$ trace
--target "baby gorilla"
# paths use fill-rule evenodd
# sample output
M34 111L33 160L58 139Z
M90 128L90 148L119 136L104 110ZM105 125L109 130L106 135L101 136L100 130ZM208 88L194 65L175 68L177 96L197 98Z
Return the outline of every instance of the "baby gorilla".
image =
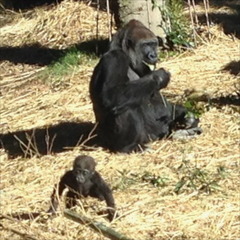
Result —
M115 213L115 204L113 196L111 191L109 187L102 178L101 176L95 169L96 164L94 159L92 157L84 155L76 157L73 163L73 170L67 171L60 180L58 188L55 186L54 190L51 196L51 204L50 208L47 212L54 214L59 204L58 200L58 196L61 197L64 189L68 188L69 190L67 194L66 208L70 208L76 205L77 202L76 199L82 196L86 197L90 196L96 198L100 200L105 200L108 207L109 207L108 212L108 217L111 222L114 217ZM58 191L58 194L55 192Z

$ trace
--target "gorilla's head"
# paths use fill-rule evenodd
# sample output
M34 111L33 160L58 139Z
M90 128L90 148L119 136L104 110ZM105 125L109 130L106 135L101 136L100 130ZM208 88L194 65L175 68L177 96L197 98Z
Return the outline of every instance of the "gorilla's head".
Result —
M112 41L109 49L117 49L121 48L129 57L131 62L131 65L134 70L138 70L142 67L143 63L146 64L155 65L158 59L157 51L158 45L158 40L156 36L138 20L130 20L121 30L117 32Z
M96 165L95 161L92 157L84 155L79 155L81 156L76 157L73 163L73 174L76 179L76 181L80 183L84 183L91 178L95 171L95 167Z

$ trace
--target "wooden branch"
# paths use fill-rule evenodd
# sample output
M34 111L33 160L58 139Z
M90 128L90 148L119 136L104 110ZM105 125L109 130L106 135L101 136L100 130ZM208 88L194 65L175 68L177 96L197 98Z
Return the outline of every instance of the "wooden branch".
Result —
M192 5L194 14L196 26L199 27L199 23L197 14L196 9L196 7L195 0L193 0L191 1Z
M205 0L203 0L204 4L205 13L206 19L208 30L209 32L210 30L210 26L208 13L209 7L209 2Z
M99 13L100 5L99 0L97 0L97 8L96 23L96 42L97 40L96 45L96 54L100 53L99 52L99 45L98 41L99 37Z
M37 238L33 237L30 235L19 231L15 229L9 227L5 227L2 223L0 223L0 227L6 231L8 231L13 232L13 233L18 235L22 237L23 239L28 240L38 240Z
M194 38L194 43L195 47L194 45L195 49L197 47L197 43L196 34L193 18L191 7L192 9L192 6L190 0L188 0L188 4L190 17L191 21L193 34Z
M134 240L125 236L120 233L116 232L114 229L110 228L99 222L95 222L90 219L86 217L73 212L70 210L66 209L64 212L64 216L69 219L76 222L86 225L93 229L95 231L99 233L100 233L106 237L107 237L112 240Z
M112 29L111 20L110 13L109 0L106 0L107 11L108 25L108 30L109 42L111 42L112 38Z

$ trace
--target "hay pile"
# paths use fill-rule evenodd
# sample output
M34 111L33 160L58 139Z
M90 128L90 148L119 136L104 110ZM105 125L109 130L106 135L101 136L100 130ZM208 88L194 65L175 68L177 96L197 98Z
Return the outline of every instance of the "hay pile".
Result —
M89 6L81 1L63 1L59 5L51 7L52 8L46 7L36 8L22 15L14 15L14 21L11 25L7 25L1 28L0 46L19 46L28 44L37 43L45 47L63 49L73 44L91 39L98 36L98 38L107 36L108 30L105 24L108 22L106 13Z
M88 154L96 158L98 164L97 169L114 190L114 195L121 218L109 223L103 216L95 214L105 208L105 204L93 199L84 199L81 204L76 210L115 229L134 239L140 240L151 239L157 240L164 239L238 239L240 234L239 164L239 108L227 105L212 105L201 117L201 126L204 132L201 136L188 142L164 140L152 144L153 152L126 155L120 154L112 154L105 150L98 148L88 150L81 146L59 153L30 158L18 157L10 160L3 149L0 154L1 174L1 214L13 216L38 212L43 213L48 209L50 196L54 185L65 171L70 168L74 157L79 154ZM6 61L0 64L3 70L0 76L4 89L1 99L1 133L13 132L35 128L44 128L64 122L80 122L94 121L88 90L89 79L93 68L89 66L79 66L72 75L67 86L56 90L44 84L30 80L26 77L24 81L20 80L26 75L38 71L39 67L23 65L13 65ZM188 88L206 94L212 99L222 96L235 95L238 91L239 77L222 70L230 61L239 61L239 39L229 37L223 34L220 28L216 27L212 29L213 38L197 49L159 64L172 72L172 80L164 94L182 96ZM64 48L79 41L79 33L83 41L95 36L94 21L97 10L78 2L64 1L57 6L44 11L37 9L31 18L22 17L1 29L1 36L6 40L0 44L16 46L23 44L20 36L27 36L31 43L37 42L48 47ZM32 236L32 239L57 239L61 240L72 239L106 239L99 234L95 233L86 226L77 224L63 217L61 210L56 218L47 220L43 216L30 220L2 219L1 239L27 239L13 232L13 230ZM218 185L209 192L203 184L201 190L185 185L177 195L173 190L182 179L187 179L197 168L205 172L206 182L216 181ZM143 177L147 171L150 176L160 177L164 183L157 187ZM99 27L103 35L107 37L106 14L100 12L101 18ZM64 26L64 21L66 14L70 24ZM60 33L66 33L67 37L63 37ZM78 10L75 16L71 13Z

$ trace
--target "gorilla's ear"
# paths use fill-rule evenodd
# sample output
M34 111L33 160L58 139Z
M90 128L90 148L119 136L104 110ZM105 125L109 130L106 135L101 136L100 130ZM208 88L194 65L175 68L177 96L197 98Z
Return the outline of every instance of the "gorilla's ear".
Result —
M133 48L133 42L129 37L126 41L126 45L127 49L132 48Z

